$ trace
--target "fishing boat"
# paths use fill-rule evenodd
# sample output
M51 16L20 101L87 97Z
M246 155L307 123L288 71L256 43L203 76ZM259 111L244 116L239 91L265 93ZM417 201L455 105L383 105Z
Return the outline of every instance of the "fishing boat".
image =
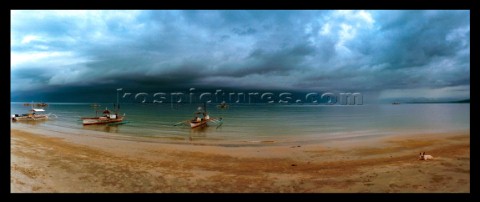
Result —
M200 106L197 110L197 112L193 113L196 115L194 119L190 120L189 123L191 128L203 127L207 126L207 122L208 122L210 118L206 109L206 103L204 103L204 105L203 110ZM197 115L202 114L203 116L203 118L201 118Z
M216 125L218 129L223 123L223 119L221 118L210 118L208 114L207 114L203 117L205 118L200 118L196 117L195 119L191 120L188 122L191 128L201 128L213 125Z
M174 124L174 126L184 125L188 126L193 129L194 128L201 128L206 127L210 125L216 125L218 129L223 123L223 119L221 118L211 118L208 114L205 102L203 108L199 107L195 113L194 112L195 116L192 120L188 120L184 121ZM204 117L200 118L200 116L201 115Z
M114 103L114 108L115 112L114 113L107 109L106 107L103 112L103 116L98 117L97 115L94 117L81 117L83 125L94 125L105 124L118 123L123 121L125 117L125 114L119 116L119 112L120 106L118 102L118 92L122 90L121 88L117 90L117 102L116 106Z
M207 126L207 124L208 120L194 120L190 121L190 124L191 128L203 127Z
M34 120L32 121L42 120L46 120L48 119L50 114L44 114L45 110L43 109L37 109L31 108L33 109L29 110L29 113L25 114L16 114L12 115L12 121L27 121Z
M106 108L103 112L103 116L97 117L85 117L81 118L83 123L83 125L89 125L102 124L106 124L113 123L122 122L124 118L124 115L118 115L118 109L116 113L111 113L111 111Z

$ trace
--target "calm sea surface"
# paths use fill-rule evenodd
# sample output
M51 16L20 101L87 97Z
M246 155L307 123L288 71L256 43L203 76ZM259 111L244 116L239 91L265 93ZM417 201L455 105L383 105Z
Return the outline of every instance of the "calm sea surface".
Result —
M202 129L192 129L188 127L174 126L178 122L193 118L193 113L199 105L195 104L186 104L174 106L170 104L121 104L121 114L126 113L126 124L113 126L83 126L80 117L88 116L94 116L95 112L89 103L50 103L45 112L55 114L59 118L46 121L31 123L20 122L12 123L12 128L22 127L63 130L103 131L128 136L140 136L156 138L189 138L219 140L267 140L313 138L322 139L360 137L376 135L385 135L402 133L433 132L444 132L470 129L470 104L407 104L393 105L389 104L348 106L342 105L293 105L271 104L231 104L229 109L225 110L217 109L216 104L208 104L207 109L211 117L223 117L224 123L219 127L209 127ZM23 106L23 103L11 103L11 114L20 114L25 113L31 108ZM100 110L113 108L113 104L101 103Z

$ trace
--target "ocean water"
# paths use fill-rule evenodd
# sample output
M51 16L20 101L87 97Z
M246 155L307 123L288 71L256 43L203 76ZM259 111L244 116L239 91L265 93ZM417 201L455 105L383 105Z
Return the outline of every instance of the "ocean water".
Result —
M209 127L201 129L191 129L190 127L174 126L177 122L192 119L199 104L184 104L180 105L162 104L142 104L138 103L121 104L120 114L126 113L126 124L113 126L101 125L83 126L80 117L90 117L96 114L90 103L50 103L45 112L56 114L58 118L46 121L34 122L12 122L12 128L25 126L31 128L72 130L91 131L100 131L128 136L138 136L154 138L185 139L189 138L211 140L271 140L326 139L363 137L405 133L441 132L465 130L470 130L470 104L406 104L394 105L388 104L366 105L323 105L247 104L230 104L229 109L224 110L216 108L216 104L208 104L207 109L211 117L222 117L224 121L220 127ZM23 103L11 103L11 114L20 114L25 113L31 108L23 106ZM99 110L114 108L112 103L100 103Z

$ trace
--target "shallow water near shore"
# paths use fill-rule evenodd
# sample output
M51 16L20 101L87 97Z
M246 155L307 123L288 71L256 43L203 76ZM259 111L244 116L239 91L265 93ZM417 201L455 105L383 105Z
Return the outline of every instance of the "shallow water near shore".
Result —
M79 117L95 116L95 110L87 103L49 103L46 112L56 114L58 118L46 121L36 122L12 122L12 128L27 128L31 130L40 129L60 131L70 133L77 130L89 132L97 131L120 135L139 137L164 138L175 140L195 139L199 140L224 141L236 140L247 141L319 140L368 137L402 133L427 133L469 130L470 126L470 104L409 104L393 105L389 104L369 105L294 105L272 104L231 104L229 109L225 110L218 109L215 104L208 104L207 108L211 117L222 117L224 121L223 125L219 127L209 127L201 129L192 129L188 127L174 126L178 122L190 119L194 116L193 112L198 108L199 104L184 104L180 105L162 104L122 104L120 114L126 113L126 124L111 126L101 125L83 126ZM18 114L25 113L29 108L20 103L11 103L11 114ZM114 104L102 103L98 110L102 111L106 107L112 109Z

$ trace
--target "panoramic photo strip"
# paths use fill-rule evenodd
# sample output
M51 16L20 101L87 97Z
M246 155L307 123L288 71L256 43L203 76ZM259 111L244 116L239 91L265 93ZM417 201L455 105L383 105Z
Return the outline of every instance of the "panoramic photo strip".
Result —
M470 193L470 10L11 10L10 47L10 147L10 193L443 193Z

